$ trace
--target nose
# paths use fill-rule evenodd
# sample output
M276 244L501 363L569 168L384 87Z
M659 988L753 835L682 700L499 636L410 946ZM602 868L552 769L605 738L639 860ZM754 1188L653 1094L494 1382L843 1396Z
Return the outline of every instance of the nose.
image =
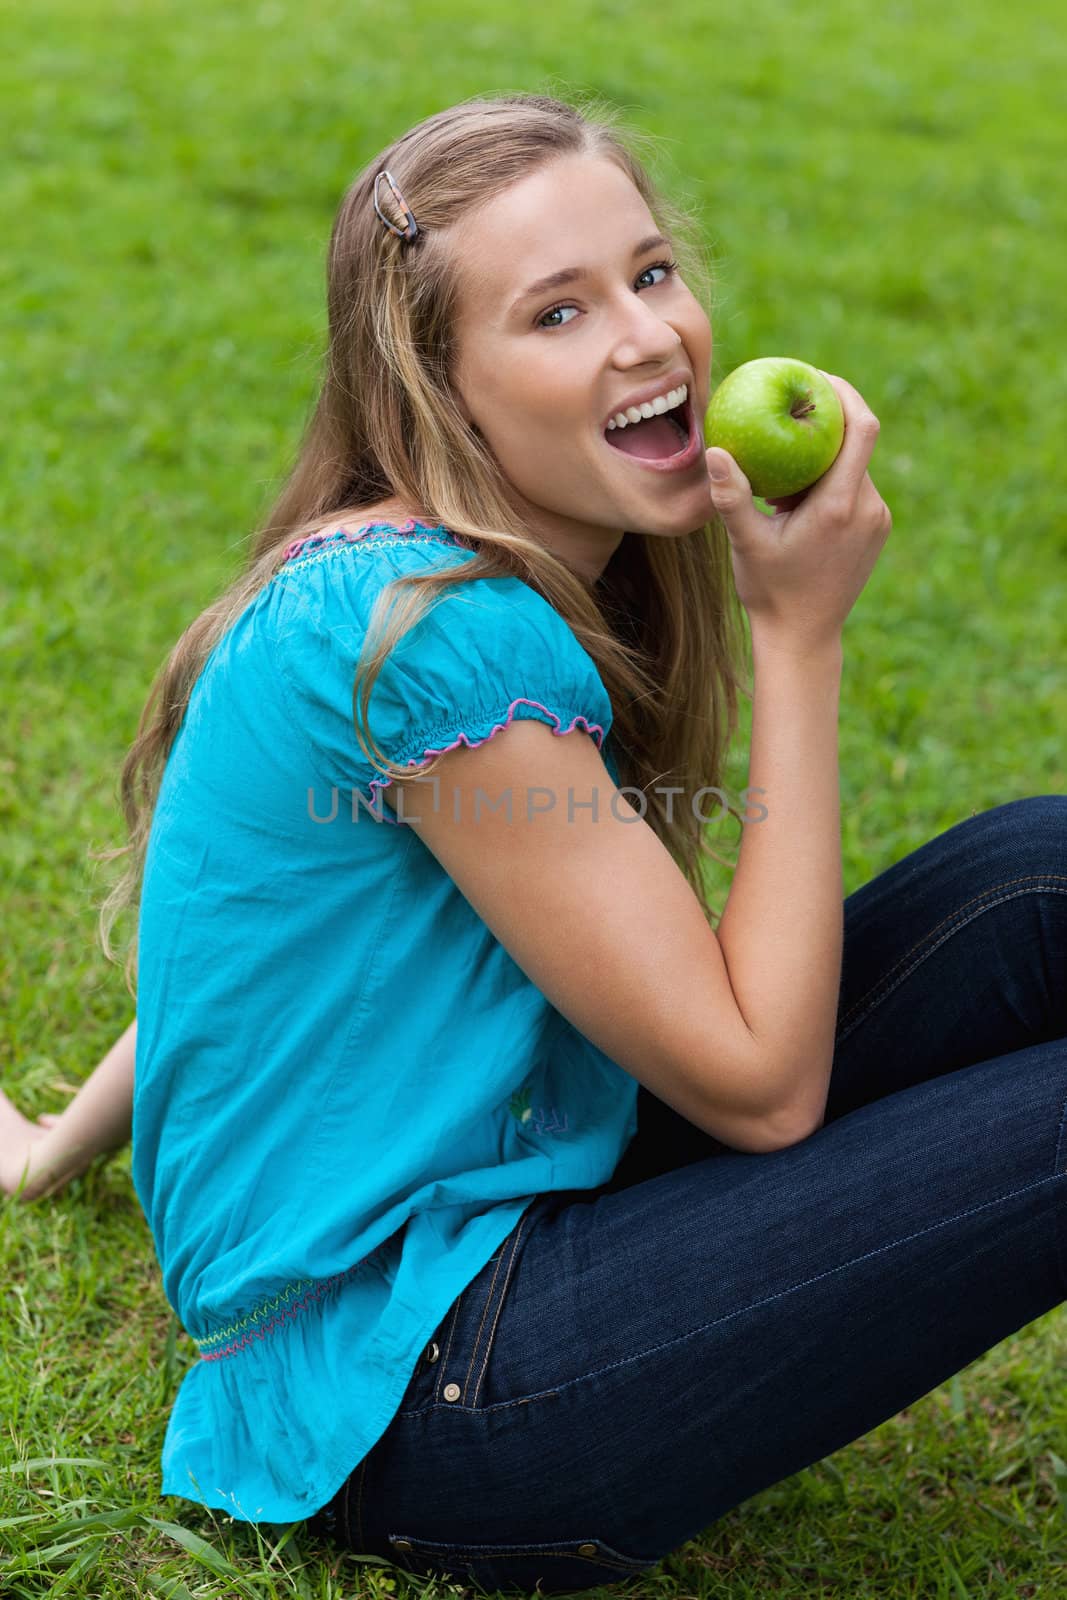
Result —
M683 342L680 334L649 302L648 296L631 294L623 302L619 313L620 327L616 347L616 364L621 367L667 363Z

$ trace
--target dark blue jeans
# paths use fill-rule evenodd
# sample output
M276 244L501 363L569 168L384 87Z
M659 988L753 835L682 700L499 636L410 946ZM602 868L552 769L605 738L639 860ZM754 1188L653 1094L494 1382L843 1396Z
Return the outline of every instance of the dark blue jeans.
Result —
M608 1184L535 1197L499 1250L457 1299L434 1334L387 1431L308 1528L360 1553L378 1554L415 1575L441 1574L486 1590L572 1591L640 1574L749 1497L846 1445L921 1397L1005 1338L1067 1299L1067 795L1049 795L1008 802L952 826L848 896L835 1055L825 1125L803 1142L772 1154L741 1153L711 1139L641 1088L638 1131Z

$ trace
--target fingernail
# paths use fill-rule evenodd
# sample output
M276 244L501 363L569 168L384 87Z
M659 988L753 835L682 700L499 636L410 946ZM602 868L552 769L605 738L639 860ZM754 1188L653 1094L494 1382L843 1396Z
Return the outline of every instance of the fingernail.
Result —
M729 465L725 457L720 454L710 454L707 459L708 470L710 475L715 481L724 482L728 480L730 475Z

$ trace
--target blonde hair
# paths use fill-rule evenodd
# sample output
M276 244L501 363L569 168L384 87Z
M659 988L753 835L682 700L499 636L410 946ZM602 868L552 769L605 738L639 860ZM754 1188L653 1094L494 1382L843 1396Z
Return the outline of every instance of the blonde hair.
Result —
M326 261L329 335L323 383L290 474L266 521L250 538L251 552L240 576L183 631L154 681L121 772L120 793L129 842L96 858L128 857L123 873L100 907L99 936L106 957L115 960L109 937L119 912L139 899L150 825L163 769L198 676L214 646L281 566L288 543L390 499L415 508L461 537L476 553L457 567L395 579L377 600L354 680L354 730L360 746L383 775L411 776L363 738L370 693L387 654L434 602L435 592L480 578L517 575L553 606L595 663L611 702L620 786L642 790L645 818L690 881L712 926L721 915L708 906L702 857L733 867L710 847L696 809L653 785L718 786L736 721L745 639L724 527L717 518L683 537L660 538L627 532L595 585L530 536L508 499L507 483L481 436L466 423L453 390L455 273L434 236L512 184L560 155L585 154L611 159L629 176L672 244L684 276L707 306L709 279L693 216L658 193L636 151L645 136L620 131L618 115L599 102L572 103L532 93L463 101L420 122L369 162L345 193L334 222ZM375 176L388 167L419 224L420 238L408 244L383 227L372 205ZM127 988L138 963L135 931L125 965ZM391 219L397 209L384 182L378 200Z

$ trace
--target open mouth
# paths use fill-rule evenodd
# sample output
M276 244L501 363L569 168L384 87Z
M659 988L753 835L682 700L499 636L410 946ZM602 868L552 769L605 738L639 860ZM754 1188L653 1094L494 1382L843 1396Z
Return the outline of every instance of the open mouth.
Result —
M604 429L603 437L610 448L640 464L662 470L688 466L696 457L700 445L694 430L691 397L687 397L683 405L668 412L631 424L625 428Z

